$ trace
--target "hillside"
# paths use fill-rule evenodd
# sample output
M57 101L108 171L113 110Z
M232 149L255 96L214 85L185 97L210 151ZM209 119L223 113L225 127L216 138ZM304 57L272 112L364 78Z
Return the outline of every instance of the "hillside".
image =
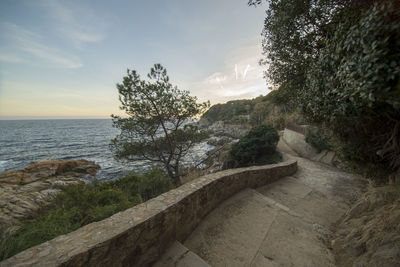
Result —
M278 94L278 91L273 91L266 95L261 95L252 99L245 99L229 101L226 103L213 105L208 111L203 114L202 119L212 123L219 121L232 124L248 124L253 125L269 124L278 129L283 129L287 123L294 122L301 123L302 121L301 117L298 112L285 105L281 100L281 94Z

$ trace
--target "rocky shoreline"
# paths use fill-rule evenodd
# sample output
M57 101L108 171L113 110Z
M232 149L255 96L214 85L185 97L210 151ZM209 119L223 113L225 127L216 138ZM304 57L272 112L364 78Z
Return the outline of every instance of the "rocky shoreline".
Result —
M231 146L244 136L250 131L251 127L250 125L240 124L232 124L219 121L211 123L203 119L199 123L201 127L202 127L208 130L212 133L211 137L208 139L207 144L215 146L215 148L211 150L206 152L207 157L205 161L206 166L204 174L212 173L226 169L226 163L229 158L229 151L231 150Z
M53 198L65 187L72 184L84 183L82 179L90 178L95 176L100 167L99 165L93 162L85 160L46 160L34 162L29 166L21 170L13 170L0 173L0 228L6 228L17 225L23 220L31 216L42 207L50 203Z
M238 139L242 137L247 134L250 130L251 129L251 125L245 124L233 124L222 121L211 122L206 119L202 118L198 123L199 127L206 129L212 132L214 136L216 136L223 137L221 136L227 137L233 139Z
M0 229L4 229L19 225L22 220L30 218L41 208L49 204L61 190L63 188L69 185L83 183L84 180L93 178L101 167L94 162L85 160L64 160L50 159L52 160L36 161L22 170L13 170L0 173ZM216 147L212 150L207 152L208 159L205 162L205 173L211 173L222 170L226 156L230 149L231 145L248 132L250 127L243 125L238 125L228 124L221 121L210 123L204 120L199 122L199 126L212 132L212 136L207 143Z

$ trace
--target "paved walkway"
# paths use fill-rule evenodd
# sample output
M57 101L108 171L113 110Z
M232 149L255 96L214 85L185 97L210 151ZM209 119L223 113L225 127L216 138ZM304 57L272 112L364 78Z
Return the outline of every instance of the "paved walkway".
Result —
M277 182L255 189L245 189L224 202L211 212L183 244L177 242L156 266L230 266L335 266L333 256L329 248L328 240L331 233L330 229L346 212L354 200L360 197L366 188L365 180L325 164L312 161L298 157L290 151L282 148L285 144L280 143L281 151L293 154L284 154L286 158L295 158L298 162L298 170L295 175L283 178Z

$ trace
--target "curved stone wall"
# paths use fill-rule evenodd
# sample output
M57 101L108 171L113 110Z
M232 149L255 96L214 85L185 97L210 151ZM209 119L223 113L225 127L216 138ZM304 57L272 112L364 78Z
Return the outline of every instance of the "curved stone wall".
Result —
M297 169L297 162L292 161L277 164L227 170L201 177L146 202L112 216L104 220L89 224L69 234L60 236L52 240L26 250L0 263L0 266L148 266L157 260L168 246L175 240L184 241L196 227L201 220L222 201L243 189L249 187L258 187L273 182L284 176L293 174Z

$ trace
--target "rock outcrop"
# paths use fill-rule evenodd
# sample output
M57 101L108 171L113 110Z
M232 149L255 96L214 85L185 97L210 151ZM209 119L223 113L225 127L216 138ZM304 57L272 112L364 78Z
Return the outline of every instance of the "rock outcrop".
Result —
M294 156L298 156L323 163L343 169L344 167L341 161L338 157L334 151L325 150L318 152L317 149L308 144L305 139L305 135L297 131L297 132L287 128L285 128L281 133L281 137L278 145L278 149L282 152L287 153ZM301 128L306 128L303 126L298 126Z
M251 126L250 125L242 124L234 124L226 123L223 121L217 121L211 124L208 124L204 122L203 123L199 123L200 127L206 128L207 129L213 132L215 136L224 136L229 137L233 139L238 139L242 137L248 133L251 128Z
M41 207L49 203L60 191L64 187L71 184L83 183L82 178L94 177L100 166L91 161L83 160L47 160L35 162L23 170L14 170L5 172L0 174L0 228L18 224L21 219L28 218Z
M303 134L286 128L283 132L282 137L283 141L300 156L308 159L312 159L314 157L318 155L318 151L310 145L305 141L305 137Z

